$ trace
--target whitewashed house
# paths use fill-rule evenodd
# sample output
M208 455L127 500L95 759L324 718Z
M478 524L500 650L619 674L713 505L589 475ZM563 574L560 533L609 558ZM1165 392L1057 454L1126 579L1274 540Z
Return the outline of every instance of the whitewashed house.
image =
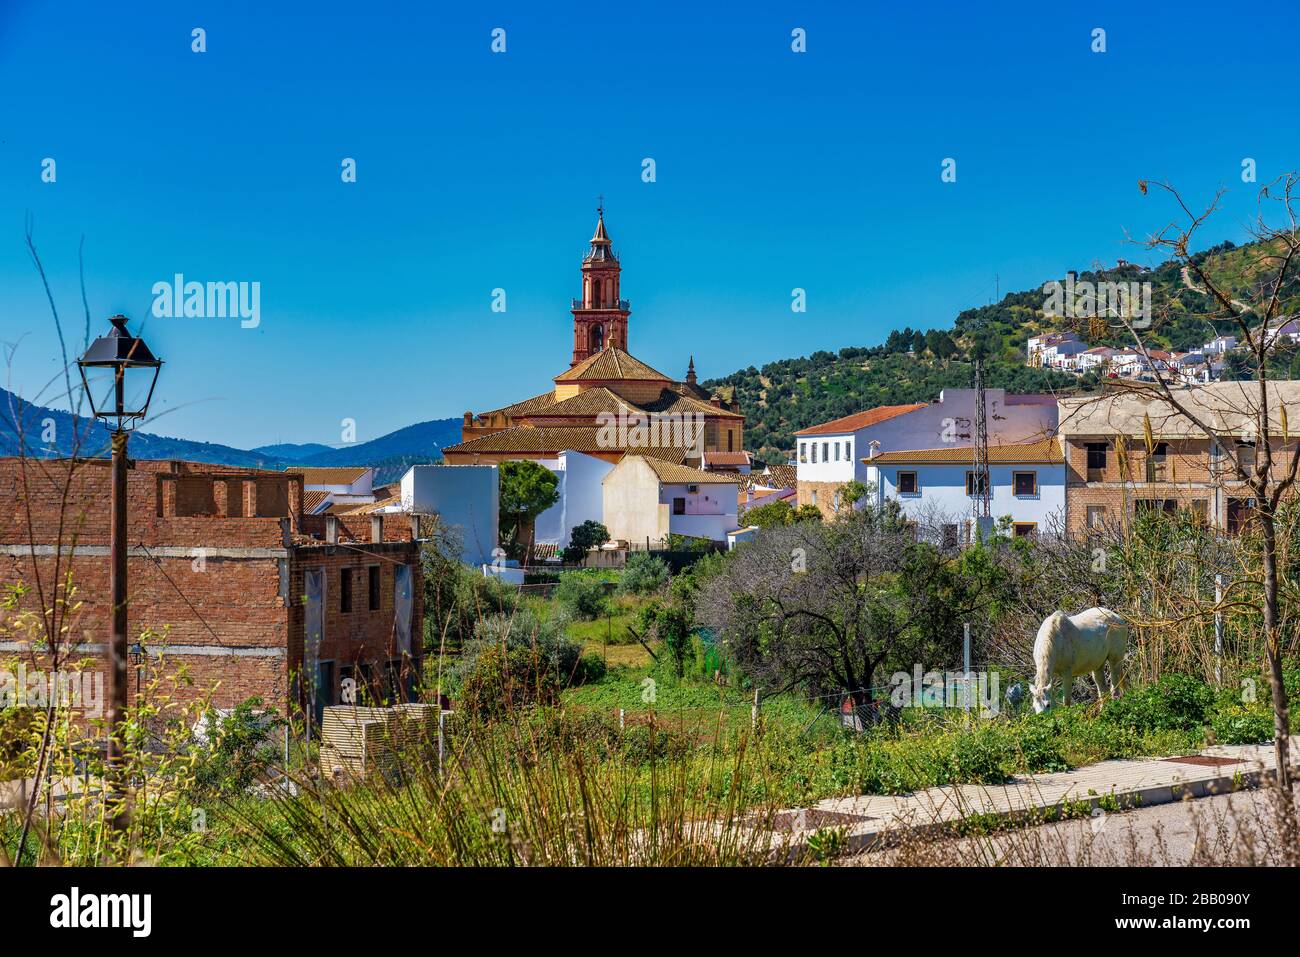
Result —
M604 522L614 540L653 545L663 543L674 534L726 543L728 532L738 529L738 482L737 477L704 471L642 455L627 454L602 478Z
M937 402L879 407L796 432L797 505L815 505L828 517L838 508L837 492L850 480L870 484L876 480L870 459L880 452L948 447L969 448L974 440L977 392L973 389L945 389ZM1057 403L1051 394L1007 395L1003 389L985 389L985 414L990 441L1005 444L1036 440L1053 433L1057 423Z
M556 503L537 517L534 528L534 538L537 545L550 544L562 549L568 546L573 528L589 520L603 523L604 503L602 482L605 476L614 468L613 464L590 455L573 451L564 451L554 460L544 460L539 463L556 474L558 499Z
M1222 335L1217 337L1202 346L1200 351L1207 356L1213 354L1221 356L1227 352L1234 350L1237 346L1238 341L1236 337L1231 335Z
M1027 340L1027 364L1032 367L1063 368L1070 358L1086 350L1086 344L1072 331L1054 332L1032 337Z
M876 504L882 506L888 500L897 501L906 515L939 543L951 546L972 541L971 519L977 512L979 493L972 449L945 447L920 450L884 452L873 459L879 480L876 491ZM1008 518L1013 535L1036 536L1064 528L1066 503L1064 458L1057 438L1047 438L1032 443L989 446L990 514L994 521Z
M400 505L392 507L397 510L419 514L436 514L444 525L453 530L460 540L462 562L473 565L493 564L498 541L499 515L499 474L496 465L416 465L402 476Z

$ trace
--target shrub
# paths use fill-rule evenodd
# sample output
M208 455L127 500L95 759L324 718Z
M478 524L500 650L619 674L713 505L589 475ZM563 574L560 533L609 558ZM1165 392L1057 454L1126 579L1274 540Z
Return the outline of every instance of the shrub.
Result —
M562 557L566 563L574 564L582 562L591 548L598 547L610 540L610 534L605 525L592 520L588 520L573 528L570 535L570 544L564 549Z
M208 749L205 756L195 764L194 787L202 795L238 795L248 790L279 758L278 748L271 738L274 731L284 723L281 719L263 712L263 699L252 697L238 704L229 715L222 717L214 710L207 712L209 734Z
M959 733L955 738L948 758L950 781L983 784L1001 784L1011 780L1005 766L1010 755L1006 740L991 728L982 728L976 731Z
M574 617L586 620L593 620L604 614L608 604L606 588L602 582L583 573L569 573L562 576L562 580L554 593L554 597L565 610Z
M1209 686L1194 677L1177 673L1164 675L1155 683L1127 691L1122 697L1107 702L1102 713L1104 720L1141 732L1180 730L1185 731L1198 730L1205 725L1209 711L1214 701L1214 692Z
M1274 736L1274 718L1271 710L1260 705L1248 706L1234 704L1221 707L1213 716L1211 726L1216 741L1221 744L1252 744L1270 741Z
M1061 721L1050 714L1026 716L1015 727L1024 770L1030 773L1057 772L1069 770L1069 764L1060 746Z
M597 682L605 677L607 670L604 660L601 656L594 653L589 653L580 658L572 683L576 684L588 684Z
M462 682L460 707L469 713L482 717L502 717L516 707L533 704L552 704L558 699L559 683L554 669L545 666L530 649L520 647L503 649L496 645L481 649L475 657L473 666Z
M449 672L453 685L461 686L461 694L478 667L478 658L489 650L503 648L512 653L521 651L533 670L550 674L560 687L567 684L576 672L582 647L566 635L567 618L562 614L546 619L539 618L531 608L522 606L510 615L491 615L481 620L475 628L474 638L465 644L459 659ZM504 668L498 661L493 667Z
M644 552L631 554L621 576L618 588L620 593L644 595L659 591L669 580L669 568L662 558Z

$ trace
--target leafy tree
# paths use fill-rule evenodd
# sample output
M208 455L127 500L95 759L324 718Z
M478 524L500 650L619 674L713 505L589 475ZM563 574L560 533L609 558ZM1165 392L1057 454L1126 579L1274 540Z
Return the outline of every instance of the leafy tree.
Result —
M824 516L818 506L810 504L803 504L794 509L791 515L791 520L796 523L809 522L821 522Z
M502 462L500 466L500 532L503 544L517 555L522 553L524 540L531 547L533 523L537 516L558 501L558 479L550 470L531 460Z
M606 526L593 520L587 520L571 530L569 546L564 549L563 556L565 563L574 564L582 561L590 550L600 546L610 540L610 534Z
M725 567L702 587L696 619L726 638L740 670L766 692L800 688L814 695L840 691L851 694L859 707L871 700L867 689L879 684L883 667L910 670L914 662L954 662L959 654L963 620L986 607L1007 579L1000 565L947 555L927 542L919 542L896 504L883 509L867 509L832 523L801 523L764 532L731 556Z
M626 565L621 575L618 590L624 594L648 594L659 590L669 581L669 567L662 558L645 552L637 552L628 557Z
M747 524L767 528L785 526L791 523L794 509L785 500L778 500L747 510L744 514L744 520Z
M870 489L863 483L854 480L844 484L837 492L838 505L842 508L851 508L868 496Z

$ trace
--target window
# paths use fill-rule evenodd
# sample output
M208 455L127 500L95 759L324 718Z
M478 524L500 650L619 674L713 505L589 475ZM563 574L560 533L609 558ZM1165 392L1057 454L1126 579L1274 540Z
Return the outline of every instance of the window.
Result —
M1135 513L1139 515L1156 512L1168 515L1176 514L1178 507L1178 502L1174 499L1136 499L1134 503Z
M840 461L840 444L837 440L837 442L833 443L834 449L834 461Z
M807 450L808 442L799 442L799 462L806 465L808 460L807 455Z
M1105 506L1087 506L1086 511L1086 524L1088 529L1099 529L1103 528L1108 517L1108 508Z
M1038 492L1036 480L1036 472L1029 471L1027 472L1013 472L1013 494L1017 496L1036 496Z
M1016 522L1012 524L1013 536L1020 538L1029 538L1036 537L1037 529L1037 523L1031 522Z
M1107 464L1107 443L1086 443L1086 467L1087 471L1086 480L1090 482L1104 481Z
M899 494L917 494L918 490L917 473L913 471L901 471L897 473L896 486Z
M988 476L980 475L973 471L966 471L966 494L969 496L983 495L986 490L985 483Z
M959 540L959 527L955 524L944 524L942 527L942 540L944 548L953 548L957 547Z
M822 442L822 458L823 462L830 462L829 453L829 442Z
M727 432L727 452L734 452L734 431L729 429Z
M367 568L368 578L368 609L372 612L380 609L380 566L370 566Z
M686 499L683 497L674 497L672 503L673 515L684 515L686 512Z
M1146 466L1146 479L1147 483L1162 482L1166 480L1168 447L1167 443L1157 443L1147 455Z
M373 665L369 662L361 662L359 666L359 674L357 696L359 702L374 702L377 696L374 682Z
M319 726L323 718L323 708L335 704L335 684L334 680L335 666L334 661L327 660L317 662L317 681L315 691L315 720Z
M1244 442L1238 441L1236 447L1237 459L1239 467L1245 471L1250 472L1256 467L1256 448L1254 442Z
M818 458L817 459L818 451L818 444L814 441L811 445L811 464L817 464Z
M697 494L699 491L699 486L692 484L687 486L688 494Z
M818 505L818 493L816 489L811 490L811 505Z
M349 664L339 667L339 674L340 700L344 705L354 705L358 703L358 698L353 666Z
M348 613L353 610L352 601L352 569L348 568L341 569L341 587L340 591L341 597L341 612Z
M1229 534L1235 535L1244 531L1250 523L1255 507L1255 500L1251 498L1229 498L1227 505L1227 530Z

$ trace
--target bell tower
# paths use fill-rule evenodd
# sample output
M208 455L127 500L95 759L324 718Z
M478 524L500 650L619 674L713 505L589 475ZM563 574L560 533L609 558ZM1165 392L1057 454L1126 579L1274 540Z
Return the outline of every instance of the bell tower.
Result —
M620 298L620 266L607 233L603 217L603 197L598 207L598 222L582 265L582 298L571 300L574 320L574 347L571 367L606 348L613 347L626 351L628 347L628 321L630 306L628 301Z

